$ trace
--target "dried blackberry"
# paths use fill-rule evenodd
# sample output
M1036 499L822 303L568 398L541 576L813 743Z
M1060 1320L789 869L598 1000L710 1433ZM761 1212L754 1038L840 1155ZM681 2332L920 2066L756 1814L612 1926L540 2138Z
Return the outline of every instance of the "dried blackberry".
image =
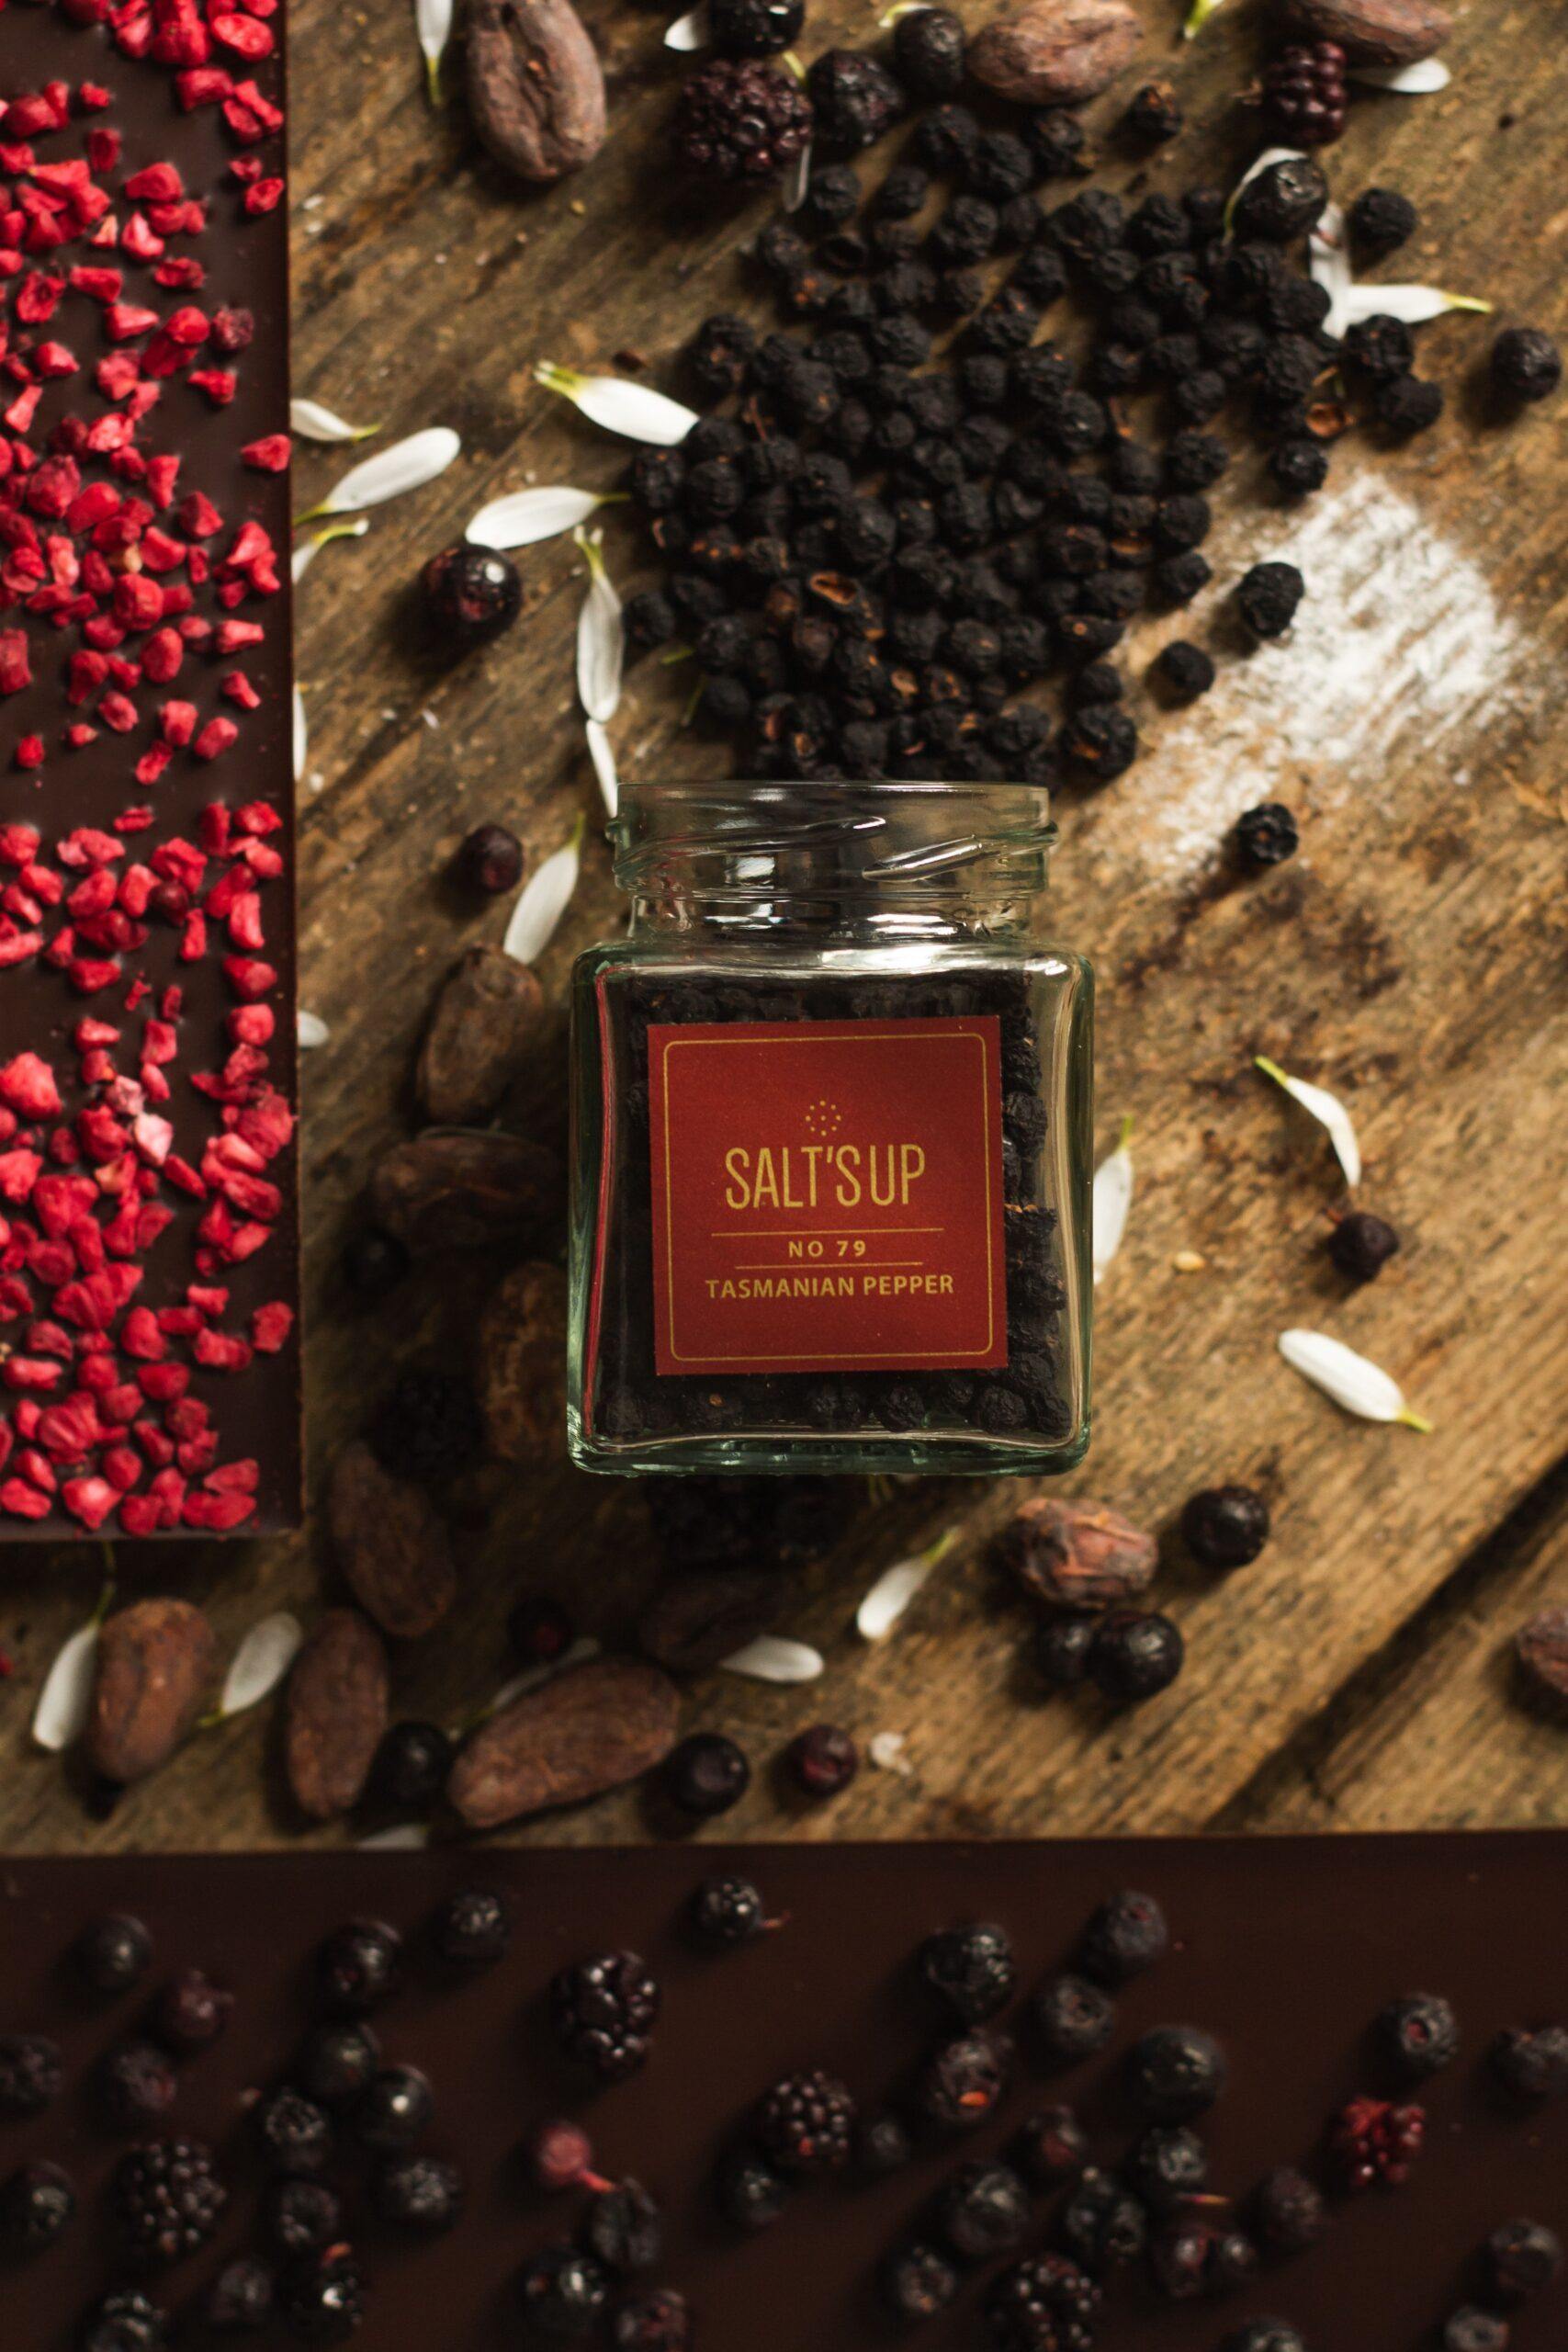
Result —
M1102 2298L1100 2289L1066 2255L1046 2254L1032 2257L1004 2273L991 2288L985 2307L989 2343L996 2352L1091 2352Z
M1151 675L1174 701L1183 704L1191 702L1212 688L1217 673L1211 656L1187 640L1175 639L1163 648L1151 666Z
M164 2352L170 2341L168 2316L138 2290L118 2290L103 2297L88 2310L76 2340L76 2352Z
M401 1979L402 1946L398 1931L384 1923L365 1921L350 1923L333 1932L320 1949L316 1961L318 1981L326 2007L341 2016L364 2017L398 1988Z
M893 2319L908 2325L934 2316L953 2303L959 2290L960 2278L953 2263L935 2248L924 2243L915 2243L895 2249L879 2267L878 2282L883 2301Z
M334 2346L347 2342L364 2323L363 2277L352 2250L337 2245L303 2258L286 2274L280 2302L286 2324L309 2345Z
M151 2142L128 2151L115 2170L114 2199L117 2222L134 2260L148 2266L166 2266L195 2251L211 2236L228 2203L228 2193L216 2171L210 2150L199 2142L177 2139Z
M1293 814L1281 803L1261 804L1244 812L1236 822L1235 841L1245 862L1258 868L1275 865L1292 855L1299 844L1299 832Z
M1440 386L1407 373L1378 383L1373 401L1373 413L1377 422L1398 438L1407 438L1430 428L1441 414L1446 401Z
M74 2216L77 2201L73 2185L64 2169L51 2163L39 2162L26 2165L12 2174L0 2191L0 2245L16 2256L39 2252L56 2241Z
M367 1435L379 1462L391 1475L425 1483L442 1483L467 1468L483 1449L483 1428L471 1387L466 1380L435 1370L414 1367L403 1372L376 1415Z
M805 20L804 0L710 0L707 13L709 43L721 56L736 59L760 58L785 51L797 39Z
M1169 1948L1169 1932L1162 1908L1153 1896L1134 1890L1123 1890L1107 1898L1091 1916L1078 1947L1078 1963L1085 1974L1097 1984L1113 1988L1125 1984L1164 1958Z
M1400 2104L1363 2096L1351 2099L1334 2120L1329 2136L1329 2155L1340 2186L1348 2191L1360 2191L1378 2185L1392 2187L1402 2185L1425 2142L1426 2118L1424 2109L1412 2102Z
M588 1957L558 1972L551 1989L552 2017L557 2038L565 2053L605 2080L616 2080L635 2071L647 2056L660 2005L660 1987L638 1954L626 1951Z
M1098 2278L1107 2271L1135 2259L1143 2250L1147 2233L1147 2218L1141 2202L1115 2178L1091 2166L1084 2170L1059 2213L1056 2225L1063 2249L1089 2275Z
M343 2205L335 2190L321 2180L287 2176L268 2184L263 2194L260 2211L261 2227L269 2245L282 2256L293 2257L327 2245L342 2233Z
M853 2098L842 2083L820 2069L785 2076L758 2104L751 2117L751 2134L765 2159L788 2177L813 2177L842 2168L851 2157L857 2110Z
M124 1914L109 1914L89 1924L73 1948L72 1957L78 1976L88 1991L110 1997L132 1989L142 1979L151 1962L152 1948L150 1933L140 1920Z
M1274 485L1289 498L1307 495L1322 487L1329 472L1329 456L1321 443L1304 435L1283 440L1269 454L1268 469Z
M1229 1571L1249 1564L1258 1557L1268 1540L1271 1522L1266 1502L1254 1489L1239 1485L1226 1485L1199 1490L1190 1498L1182 1512L1181 1532L1189 1552L1203 1566L1217 1571Z
M1113 2002L1101 1987L1075 1973L1062 1973L1047 1981L1034 1996L1031 2010L1038 2040L1047 2062L1054 2066L1071 2066L1106 2049L1115 2030L1116 2014Z
M1320 2241L1328 2227L1327 2210L1321 2190L1298 2169L1280 2166L1264 2177L1251 2200L1251 2220L1267 2250L1279 2256L1301 2253Z
M776 176L802 153L813 134L813 112L810 101L791 78L770 66L750 60L719 59L691 74L679 92L671 131L677 160L694 175L726 184L745 184Z
M223 2267L209 2289L202 2307L207 2325L220 2335L257 2334L269 2324L275 2307L276 2282L272 2267L254 2257L236 2257Z
M506 554L464 541L429 558L419 577L423 611L432 628L460 649L476 645L501 634L516 620L522 605L522 576L516 566Z
M325 2109L299 2090L287 2086L264 2098L254 2110L254 2131L262 2151L270 2164L292 2171L312 2171L322 2167L332 2151L333 2137L332 2120Z
M1212 2107L1224 2089L1229 2069L1224 2052L1212 2035L1196 2027L1175 2025L1156 2028L1143 2036L1131 2052L1126 2072L1130 2092L1137 2109L1156 2124L1178 2124L1190 2122Z
M995 2113L1011 2078L1013 2055L1011 2043L1005 2038L981 2030L941 2044L926 2062L916 2081L914 2095L917 2109L927 2120L948 2131L976 2129Z
M44 2036L26 2033L0 2035L0 2116L28 2117L41 2113L59 2094L63 2083L63 2060L58 2046Z
M1290 627L1306 588L1302 573L1292 565L1277 560L1255 564L1243 577L1235 591L1236 606L1247 628L1256 638L1271 639L1280 636Z
M178 2080L166 2052L150 2042L138 2041L119 2044L107 2054L99 2068L98 2084L107 2119L122 2128L131 2128L158 2120L173 2104L178 2093ZM4 2078L4 2054L0 2048L0 2085ZM0 2111L5 2111L6 2100L0 2087Z
M1506 328L1495 340L1489 356L1489 374L1493 390L1506 400L1517 403L1532 403L1548 398L1562 379L1562 361L1558 346L1542 330L1528 327Z
M1330 40L1290 44L1267 64L1261 78L1264 100L1281 136L1303 147L1318 147L1337 141L1344 132L1348 105L1348 63L1345 49Z
M877 60L862 52L834 48L817 57L807 74L807 87L814 118L814 137L827 151L852 154L878 141L905 111L906 102L898 83Z
M417 2068L404 2064L395 2064L378 2070L354 2108L351 2120L355 2136L361 2144L379 2154L398 2153L411 2147L428 2127L434 2114L434 2098L428 2080Z
M491 1888L470 1888L460 1891L439 1908L433 1925L433 1940L440 1957L453 1965L472 1968L493 1965L505 1956L511 1940L512 1920L508 1899Z
M1348 222L1352 246L1359 258L1382 259L1404 245L1414 233L1418 221L1415 206L1402 193L1375 186L1361 192L1348 209Z
M427 2155L394 2158L382 2164L372 2177L371 2197L379 2218L391 2226L421 2235L434 2234L455 2226L461 2216L466 2190L463 2176L453 2163Z
M1007 2005L1015 1989L1017 1970L1010 1942L1004 1929L988 1922L944 1931L929 1938L919 1950L919 1965L921 1976L965 2024L982 2024Z
M1251 177L1236 199L1232 220L1233 233L1239 239L1281 243L1304 236L1318 221L1329 200L1329 187L1321 167L1308 156L1284 158Z
M948 8L933 7L901 15L894 25L892 45L894 71L912 97L939 102L953 97L962 86L966 37L962 19Z
M1348 1280L1361 1283L1375 1278L1400 1248L1400 1237L1389 1222L1367 1211L1352 1211L1339 1220L1328 1238L1327 1248L1336 1269Z

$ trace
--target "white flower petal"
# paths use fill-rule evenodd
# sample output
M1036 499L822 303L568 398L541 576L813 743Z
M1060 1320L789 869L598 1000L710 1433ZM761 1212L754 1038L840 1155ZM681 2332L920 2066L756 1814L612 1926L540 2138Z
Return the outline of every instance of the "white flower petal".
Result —
M1091 1194L1091 1259L1094 1280L1098 1283L1120 1250L1124 1237L1134 1191L1134 1167L1130 1148L1132 1119L1124 1117L1118 1145L1096 1170Z
M1347 249L1343 208L1331 201L1314 225L1309 236L1309 269L1312 278L1330 294L1330 309L1325 322L1325 332L1337 335L1342 334L1345 322L1344 306L1353 288L1353 275Z
M812 167L812 144L809 140L791 164L785 175L782 191L782 206L786 214L795 213L806 200Z
M588 536L580 525L574 537L587 558L591 581L579 620L577 638L577 682L580 699L587 718L604 725L613 717L620 702L624 655L624 637L621 599L609 577L603 554L603 531Z
M604 724L591 718L586 724L588 748L607 814L613 819L617 813L619 781L613 748Z
M664 45L672 51L689 52L707 47L711 41L707 0L699 0L699 4L670 26L664 37Z
M505 494L487 503L468 525L464 537L472 544L504 552L543 541L584 524L605 501L603 495L566 486L550 486Z
M698 420L694 412L652 388L609 376L589 376L543 362L535 368L535 378L543 387L570 401L591 421L622 436L654 446L671 447L682 442Z
M370 527L367 518L361 516L355 520L334 522L317 531L294 550L291 559L291 578L296 585L301 581L321 548L334 539L363 537Z
M1277 1345L1286 1363L1351 1414L1381 1422L1401 1423L1425 1433L1433 1425L1408 1406L1397 1383L1381 1368L1330 1335L1294 1328L1281 1334Z
M894 0L894 5L888 7L876 20L879 29L890 29L897 21L907 15L922 12L933 4L933 0Z
M381 428L378 425L360 427L351 424L325 406L309 399L295 398L290 401L290 424L293 434L307 439L326 444L348 443L371 436Z
M825 1671L825 1662L819 1652L805 1643L768 1634L749 1643L721 1662L724 1671L778 1684L799 1684L817 1679Z
M545 1684L568 1668L586 1663L600 1655L602 1645L595 1638L581 1637L570 1645L559 1658L525 1670L510 1679L494 1695L479 1720L487 1720L529 1691Z
M1448 66L1436 57L1428 57L1405 64L1393 66L1353 65L1348 70L1349 79L1366 85L1402 95L1419 95L1436 93L1449 86L1453 76Z
M914 1768L907 1754L907 1736L901 1733L888 1731L875 1734L869 1743L867 1753L874 1767L907 1778L913 1777Z
M425 61L428 96L432 104L439 104L441 99L440 71L444 52L450 38L454 10L454 0L415 0L416 31L420 48Z
M394 444L352 468L319 505L299 519L310 520L319 515L350 512L378 504L427 484L445 471L460 453L460 436L449 427L428 427Z
M259 1621L243 1638L231 1661L222 1690L220 1712L226 1718L249 1709L269 1694L285 1677L302 1642L303 1627L290 1611L277 1611Z
M510 919L502 944L504 953L527 965L536 962L553 936L575 890L579 877L584 820L580 817L568 842L536 869L520 894Z
M369 1835L356 1842L356 1850L367 1852L413 1850L424 1850L431 1842L430 1826L424 1822L408 1822L392 1826Z
M1342 314L1346 326L1373 316L1387 315L1412 326L1425 323L1453 311L1490 313L1494 306L1484 300L1454 294L1437 288L1414 284L1369 284L1353 285L1345 299Z
M73 1746L85 1730L88 1715L101 1621L97 1615L73 1634L56 1655L39 1698L32 1723L32 1737L39 1747L55 1753Z
M297 1033L299 1048L303 1051L315 1050L326 1045L331 1037L328 1024L313 1012L300 1008L297 1015Z
M1279 1085L1326 1128L1348 1185L1353 1188L1361 1181L1362 1160L1357 1134L1348 1111L1336 1096L1319 1086L1293 1078L1268 1057L1256 1056L1256 1066Z
M293 781L298 784L303 776L308 758L309 732L305 702L299 687L296 684L291 692L291 743Z
M856 1629L863 1640L875 1643L886 1637L925 1585L956 1538L956 1531L950 1531L923 1552L895 1564L881 1575L862 1601L856 1614Z

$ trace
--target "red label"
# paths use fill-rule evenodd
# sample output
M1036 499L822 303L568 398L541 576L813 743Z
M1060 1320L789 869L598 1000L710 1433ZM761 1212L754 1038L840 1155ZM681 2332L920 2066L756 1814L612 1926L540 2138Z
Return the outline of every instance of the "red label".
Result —
M1008 1362L1000 1144L999 1023L994 1016L876 1021L653 1026L649 1030L657 1368L661 1374L998 1367Z

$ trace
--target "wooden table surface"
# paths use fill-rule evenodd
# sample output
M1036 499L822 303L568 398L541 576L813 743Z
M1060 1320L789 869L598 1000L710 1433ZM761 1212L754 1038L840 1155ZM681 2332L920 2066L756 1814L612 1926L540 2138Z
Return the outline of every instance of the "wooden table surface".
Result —
M1159 1589L1189 1637L1188 1672L1158 1702L1120 1717L1031 1690L1019 1614L997 1600L985 1553L1018 1487L907 1483L865 1507L790 1628L826 1650L827 1678L806 1693L711 1676L693 1687L691 1720L734 1731L761 1768L725 1836L874 1837L1540 1823L1568 1818L1568 1733L1507 1703L1506 1639L1532 1606L1568 1595L1567 1345L1561 1227L1568 1169L1568 1042L1562 1021L1568 791L1562 402L1497 430L1473 390L1489 325L1461 315L1422 330L1424 359L1453 395L1439 427L1406 451L1342 445L1328 490L1292 514L1267 503L1249 458L1216 492L1215 590L1252 560L1296 553L1310 596L1288 646L1223 662L1218 687L1190 713L1150 718L1146 755L1099 799L1065 808L1054 921L1100 971L1100 1148L1134 1114L1138 1185L1126 1247L1099 1292L1097 1436L1071 1487L1168 1533L1193 1487L1242 1478L1269 1494L1277 1532L1262 1559L1222 1587L1171 1558ZM570 650L583 571L569 539L525 552L525 620L499 645L454 665L421 646L409 612L413 573L491 495L531 482L612 486L624 453L530 380L540 358L612 368L627 352L672 390L681 342L711 310L757 300L735 256L764 214L671 201L659 157L675 80L659 9L594 0L591 20L608 65L612 139L588 174L544 198L521 195L475 157L458 106L428 110L406 0L367 8L299 0L293 31L297 390L397 435L440 422L459 428L464 456L436 485L376 514L367 537L323 551L303 586L299 659L312 736L302 800L304 1001L332 1029L305 1069L312 1492L400 1360L456 1342L494 1269L434 1269L372 1315L348 1306L333 1270L368 1169L407 1122L409 1068L435 980L464 944L500 936L505 910L460 905L442 872L472 821L504 819L543 856L597 803L574 709ZM1337 192L1392 182L1421 205L1421 232L1393 272L1492 297L1503 316L1562 328L1568 57L1553 11L1539 1L1462 18L1440 97L1365 96L1328 164ZM87 1546L1 1560L0 1846L23 1850L270 1844L296 1838L263 1720L209 1733L104 1820L26 1733L45 1665L94 1600L101 1563ZM463 1597L446 1628L396 1661L399 1710L458 1722L508 1676L502 1623L522 1591L550 1590L612 1638L652 1568L638 1490L561 1465L507 1484L489 1521L462 1533ZM267 1609L318 1610L333 1578L319 1532L291 1543L121 1549L120 1593L175 1589L207 1601L227 1644ZM1225 176L1247 140L1232 95L1252 75L1259 20L1238 0L1185 50L1157 0L1145 0L1146 66L1173 73L1191 127L1147 184ZM1337 1187L1323 1136L1251 1070L1256 1052L1332 1085L1352 1103L1368 1159L1362 1198L1398 1224L1405 1250L1374 1287L1347 1295L1319 1247ZM1277 1333L1303 1322L1336 1332L1390 1368L1437 1426L1430 1438L1348 1419L1277 1358ZM836 1806L802 1815L762 1768L793 1727L819 1716L905 1736L908 1773L869 1770ZM626 775L691 769L681 673L641 668L613 729ZM892 1641L866 1651L850 1621L874 1574L950 1524L962 1538ZM1303 853L1264 880L1228 879L1221 842L1240 808L1277 796L1303 819ZM571 954L621 919L596 834L580 893L542 968L558 1011ZM564 1041L558 1020L508 1116L556 1140L563 1125ZM628 1792L524 1834L586 1842L648 1834L643 1800ZM803 48L868 35L872 9L816 0ZM342 453L301 452L301 505L343 469ZM1173 626L1148 623L1128 641L1134 676Z

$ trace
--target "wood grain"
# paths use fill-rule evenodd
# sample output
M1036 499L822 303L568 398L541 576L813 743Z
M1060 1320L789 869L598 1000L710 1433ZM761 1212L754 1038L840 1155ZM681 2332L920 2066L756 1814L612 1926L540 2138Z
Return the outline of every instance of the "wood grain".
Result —
M1017 1489L906 1483L865 1507L790 1628L827 1649L829 1676L806 1694L709 1676L693 1688L691 1720L733 1730L760 1767L726 1834L838 1838L1562 1819L1562 1731L1513 1713L1493 1661L1518 1615L1568 1584L1560 1484L1568 1363L1558 1229L1568 1167L1568 1043L1562 1014L1568 718L1558 691L1568 609L1561 406L1497 429L1473 389L1489 327L1458 317L1423 331L1427 363L1452 392L1443 423L1412 450L1341 447L1331 488L1299 519L1262 500L1251 460L1215 492L1217 583L1303 535L1310 598L1292 645L1249 659L1227 644L1216 601L1180 626L1223 648L1220 686L1190 714L1149 718L1146 756L1096 802L1065 806L1054 923L1100 967L1101 1143L1133 1113L1139 1179L1128 1243L1099 1294L1098 1435L1075 1490L1102 1495L1168 1539L1162 1591L1190 1645L1185 1678L1136 1715L1039 1699L1027 1674L1025 1621L996 1593L985 1553ZM592 172L542 198L508 188L466 141L458 109L426 110L409 14L299 2L294 49L297 388L393 435L441 421L461 430L465 456L446 478L319 558L303 588L299 662L313 737L302 800L304 1000L333 1033L305 1066L312 1491L400 1359L459 1347L497 1273L474 1262L437 1270L371 1316L350 1308L333 1270L370 1165L410 1120L412 1060L438 977L505 919L459 901L443 872L470 822L502 817L547 854L593 794L574 709L570 651L582 571L570 542L528 551L525 621L497 647L454 666L420 643L409 605L415 570L491 495L534 481L614 487L623 454L531 383L535 361L645 362L648 379L675 389L679 344L710 310L755 301L735 255L760 217L671 198L660 154L674 78L660 12L604 0L592 17L610 78L611 141ZM1505 315L1562 328L1568 58L1540 0L1456 33L1453 88L1438 99L1366 98L1330 163L1337 189L1398 184L1421 204L1422 228L1396 273L1486 293ZM31 1696L51 1655L94 1599L94 1564L61 1554L8 1557L0 1630L16 1671L0 1700L0 1842L15 1849L268 1844L296 1838L262 1722L210 1732L105 1820L25 1737ZM489 1520L460 1531L461 1596L446 1629L394 1661L396 1707L457 1724L507 1679L503 1617L522 1590L559 1592L591 1630L616 1635L652 1570L637 1491L556 1466L495 1483ZM318 1534L279 1544L123 1551L123 1588L205 1598L227 1645L266 1609L338 1598ZM1353 1103L1369 1161L1363 1198L1397 1222L1407 1246L1375 1287L1347 1295L1320 1250L1337 1186L1323 1136L1251 1071L1257 1051L1333 1085ZM1238 1L1189 50L1147 0L1145 64L1174 74L1192 127L1148 184L1224 176L1244 139L1233 96L1254 70L1258 23ZM1388 1366L1438 1426L1431 1439L1349 1421L1283 1367L1276 1335L1300 1322L1332 1329ZM554 1016L505 1120L558 1146L564 1124L562 989L570 955L621 919L601 846L541 974ZM870 1769L834 1808L804 1814L781 1792L766 1761L813 1714L906 1736L908 1774ZM1277 1535L1257 1566L1221 1586L1183 1566L1170 1530L1190 1490L1219 1477L1256 1480L1273 1503ZM640 670L614 729L624 774L672 773L714 756L680 734L681 674ZM954 1522L963 1538L893 1640L868 1653L849 1629L858 1594L879 1568ZM1266 881L1237 882L1221 847L1239 808L1278 796L1304 819L1303 854ZM662 1827L630 1792L525 1833L585 1843ZM808 47L866 32L864 15L817 6ZM328 487L341 458L303 453L300 504ZM1149 624L1129 640L1134 677L1171 628Z

